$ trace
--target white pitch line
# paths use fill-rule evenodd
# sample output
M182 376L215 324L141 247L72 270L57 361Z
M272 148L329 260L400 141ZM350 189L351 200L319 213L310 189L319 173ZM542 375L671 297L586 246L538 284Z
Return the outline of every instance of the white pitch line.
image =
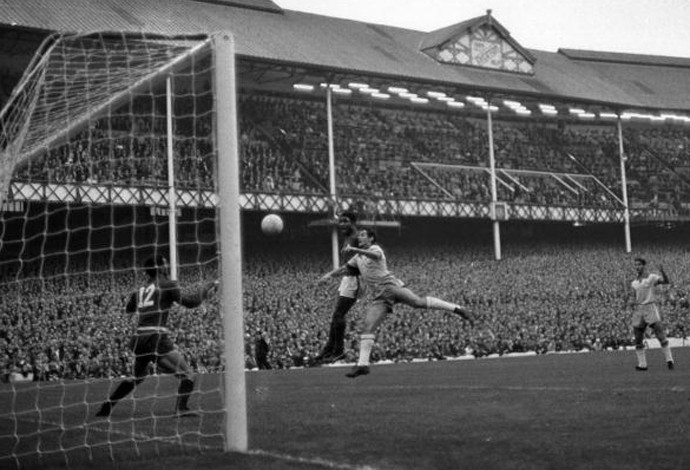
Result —
M331 469L342 470L375 470L375 468L367 465L362 466L339 463L319 458L306 458L293 456L286 454L272 452L260 450L251 450L246 453L252 455L256 455L272 457L291 462L321 465Z
M616 393L625 392L639 392L644 393L665 391L675 393L687 391L686 387L674 386L669 388L649 387L648 388L638 387L597 388L583 387L557 386L524 386L462 385L362 385L356 387L368 390L460 390L519 391L552 392L576 392L593 393L612 392Z

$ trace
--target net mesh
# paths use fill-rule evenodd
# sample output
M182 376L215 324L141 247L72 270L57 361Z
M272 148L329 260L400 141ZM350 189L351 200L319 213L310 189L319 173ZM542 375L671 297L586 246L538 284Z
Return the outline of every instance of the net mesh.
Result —
M178 38L102 33L85 35L52 35L42 44L0 116L0 201L4 210L0 214L0 341L7 353L0 358L0 371L7 383L0 384L0 447L9 451L0 455L0 464L30 465L34 461L95 459L100 452L115 459L189 449L222 449L223 414L221 368L222 330L217 299L213 296L193 311L174 306L168 319L170 337L195 373L190 406L199 416L183 420L174 415L179 380L152 364L146 380L116 406L109 418L95 418L95 413L123 379L131 377L134 356L128 345L136 326L124 309L129 295L146 280L140 266L151 255L165 255L184 295L192 295L218 275L214 169L214 136L213 61L208 37Z

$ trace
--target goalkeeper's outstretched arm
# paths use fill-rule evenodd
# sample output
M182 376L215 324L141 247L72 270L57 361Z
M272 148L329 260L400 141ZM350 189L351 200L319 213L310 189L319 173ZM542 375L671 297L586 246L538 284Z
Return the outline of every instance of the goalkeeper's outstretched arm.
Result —
M181 295L179 303L186 308L195 308L202 304L210 295L213 290L219 285L219 280L215 280L207 283L203 286L196 292L190 295Z

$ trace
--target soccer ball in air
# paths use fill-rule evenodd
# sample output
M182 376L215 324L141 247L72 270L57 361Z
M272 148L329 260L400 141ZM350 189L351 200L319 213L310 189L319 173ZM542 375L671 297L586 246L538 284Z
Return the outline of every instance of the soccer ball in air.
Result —
M261 228L265 235L276 235L282 232L284 226L284 222L280 216L276 214L268 214L262 219L261 224Z

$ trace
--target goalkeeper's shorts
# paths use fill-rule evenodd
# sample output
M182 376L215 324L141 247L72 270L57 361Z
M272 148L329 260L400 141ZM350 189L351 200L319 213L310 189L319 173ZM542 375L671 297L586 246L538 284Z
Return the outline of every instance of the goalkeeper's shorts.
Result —
M146 358L155 359L155 357L167 354L173 350L174 350L174 344L167 333L154 332L148 333L138 333L132 337L130 344L130 348L134 353L137 358Z

